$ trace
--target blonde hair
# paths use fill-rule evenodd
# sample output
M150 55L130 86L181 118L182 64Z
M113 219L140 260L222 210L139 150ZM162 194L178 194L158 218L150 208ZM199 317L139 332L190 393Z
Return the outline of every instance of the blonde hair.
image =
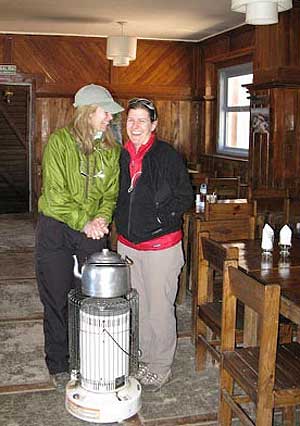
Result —
M70 124L69 127L71 133L75 139L82 153L88 155L92 153L94 145L94 136L95 132L90 123L90 115L94 113L99 105L84 105L76 108L74 114L73 119ZM109 126L104 133L104 137L101 141L103 148L109 149L116 145L116 141Z

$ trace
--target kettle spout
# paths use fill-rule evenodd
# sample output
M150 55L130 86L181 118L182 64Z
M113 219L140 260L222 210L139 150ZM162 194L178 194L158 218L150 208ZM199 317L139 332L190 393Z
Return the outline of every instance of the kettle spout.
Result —
M76 255L73 255L74 261L74 266L73 270L74 276L80 279L82 278L82 274L79 272L79 268L78 261Z

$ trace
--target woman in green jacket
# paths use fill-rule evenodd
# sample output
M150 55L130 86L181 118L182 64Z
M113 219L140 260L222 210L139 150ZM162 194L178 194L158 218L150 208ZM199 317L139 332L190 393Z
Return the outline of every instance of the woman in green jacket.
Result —
M36 269L38 285L41 300L44 306L44 326L46 362L50 373L58 383L62 378L66 379L68 371L67 300L68 292L77 285L73 275L73 255L77 256L79 264L83 263L87 256L106 247L108 228L115 207L118 191L120 145L116 143L109 126L113 114L120 112L124 109L114 101L110 93L103 87L91 84L80 89L75 96L75 110L73 119L69 126L55 131L50 137L44 151L42 167L43 173L43 186L38 205L39 215L36 236Z

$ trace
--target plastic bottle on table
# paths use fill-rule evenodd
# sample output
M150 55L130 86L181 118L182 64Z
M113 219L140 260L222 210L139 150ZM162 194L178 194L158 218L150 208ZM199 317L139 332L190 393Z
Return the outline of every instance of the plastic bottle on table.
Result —
M207 191L207 185L204 183L203 182L200 186L200 211L204 211L206 199Z
M201 211L201 198L200 193L197 193L195 197L195 209L196 213L200 213Z

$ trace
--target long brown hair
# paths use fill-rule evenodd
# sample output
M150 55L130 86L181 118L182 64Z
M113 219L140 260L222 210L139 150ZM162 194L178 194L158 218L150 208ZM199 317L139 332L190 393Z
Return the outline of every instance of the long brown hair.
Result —
M82 153L88 155L92 153L94 145L94 130L90 124L90 115L96 111L98 105L84 105L76 108L74 114L73 119L70 124L69 127L71 133L75 139ZM110 127L108 127L103 136L101 141L103 148L110 149L116 145L116 141Z

